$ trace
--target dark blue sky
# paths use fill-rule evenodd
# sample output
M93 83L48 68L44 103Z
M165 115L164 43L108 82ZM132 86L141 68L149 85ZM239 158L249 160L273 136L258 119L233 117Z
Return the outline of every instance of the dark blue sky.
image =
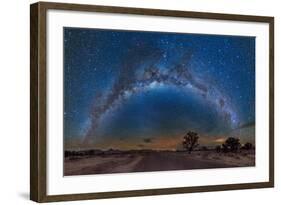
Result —
M118 144L135 147L143 144L143 142L151 142L151 147L156 147L160 144L170 143L189 130L194 130L207 139L214 140L219 136L227 136L235 130L255 123L255 37L188 34L130 31L72 28L64 28L64 135L65 141L75 143L80 142L80 146L107 147L118 147ZM149 147L148 143L144 145Z

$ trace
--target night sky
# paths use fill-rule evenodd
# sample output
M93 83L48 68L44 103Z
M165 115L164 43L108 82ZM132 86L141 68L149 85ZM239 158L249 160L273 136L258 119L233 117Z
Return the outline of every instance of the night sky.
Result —
M200 136L199 143L203 145L214 145L222 142L227 137L239 137L242 143L248 141L254 143L255 133L255 37L190 34L93 29L71 28L66 27L64 31L64 141L67 148L79 149L88 148L107 149L111 148L120 149L178 149L181 144L182 137L189 130L198 132Z

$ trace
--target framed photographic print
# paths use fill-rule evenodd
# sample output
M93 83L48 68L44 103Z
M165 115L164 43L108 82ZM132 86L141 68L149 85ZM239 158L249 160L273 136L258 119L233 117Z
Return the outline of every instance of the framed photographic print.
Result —
M30 52L31 70L31 151L30 184L31 200L42 202L183 193L274 187L274 17L147 9L39 2L31 5L31 48Z

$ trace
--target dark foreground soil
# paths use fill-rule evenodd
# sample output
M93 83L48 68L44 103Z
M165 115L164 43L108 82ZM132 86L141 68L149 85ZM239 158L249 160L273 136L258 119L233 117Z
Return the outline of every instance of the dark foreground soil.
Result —
M143 172L152 171L184 170L197 169L222 168L255 166L255 153L253 152L246 151L239 153L216 153L213 151L197 151L190 154L183 152L161 152L157 152L129 154L119 154L98 156L68 157L64 160L64 176L75 175L106 174L113 173Z

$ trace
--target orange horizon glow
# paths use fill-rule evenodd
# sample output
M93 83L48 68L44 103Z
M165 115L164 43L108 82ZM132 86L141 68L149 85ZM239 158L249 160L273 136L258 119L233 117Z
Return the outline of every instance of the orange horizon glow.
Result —
M182 150L183 148L182 146L183 136L175 136L171 137L163 137L151 138L151 142L145 142L143 138L138 139L116 140L111 139L110 142L102 141L100 142L83 144L80 140L74 140L71 142L65 143L65 149L92 149L109 150L107 149L130 150L140 150L144 149L161 150ZM201 136L199 139L199 146L211 146L213 147L224 143L227 137L219 136ZM241 144L248 142L241 139Z

